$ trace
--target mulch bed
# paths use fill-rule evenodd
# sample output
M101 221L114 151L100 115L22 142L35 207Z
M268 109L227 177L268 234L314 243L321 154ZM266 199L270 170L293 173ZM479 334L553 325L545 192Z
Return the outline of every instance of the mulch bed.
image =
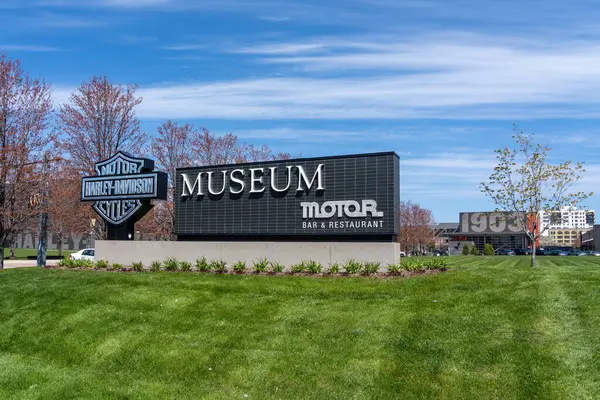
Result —
M232 271L222 272L208 272L192 270L188 271L171 271L161 270L162 272L183 273L190 273L220 275L239 275L262 276L297 276L317 278L349 278L356 277L385 279L386 278L405 278L426 275L436 275L447 271L448 268L434 269L418 271L402 271L394 273L380 272L373 274L350 274L346 272L342 272L337 274L332 274L327 272L315 274L305 272L301 273L293 273L288 271L280 273L270 272L263 272L259 273L252 271L248 271L243 273ZM156 272L146 269L143 271L136 271L131 268L112 269L94 268L72 268L53 266L46 266L46 269L61 270L76 270L97 271L110 272L133 273L147 273Z

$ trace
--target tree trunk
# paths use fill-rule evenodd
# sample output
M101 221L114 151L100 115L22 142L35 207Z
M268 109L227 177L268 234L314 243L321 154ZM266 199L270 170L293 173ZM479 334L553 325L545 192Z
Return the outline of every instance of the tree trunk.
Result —
M4 247L3 245L0 254L0 271L4 269Z
M15 252L14 254L15 245L14 241L11 241L10 246L10 258L13 259L15 258Z
M62 255L62 243L63 241L62 234L59 233L58 236L58 241L57 245L58 255L60 258Z
M536 239L532 240L532 248L531 263L531 267L534 268L536 267Z

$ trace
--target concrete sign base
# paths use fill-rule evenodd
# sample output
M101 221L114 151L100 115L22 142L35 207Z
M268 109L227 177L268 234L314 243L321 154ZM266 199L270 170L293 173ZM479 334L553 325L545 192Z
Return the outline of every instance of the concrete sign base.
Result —
M384 266L398 262L400 257L400 243L360 242L221 242L131 241L104 241L96 240L96 260L105 260L111 263L129 265L135 262L141 262L148 267L154 261L163 261L170 256L180 261L186 261L193 262L204 255L209 261L216 260L222 260L226 262L229 270L237 261L245 261L250 268L254 261L263 258L273 262L279 262L288 268L292 265L309 260L320 262L325 268L334 263L342 264L351 259L363 262L379 262Z

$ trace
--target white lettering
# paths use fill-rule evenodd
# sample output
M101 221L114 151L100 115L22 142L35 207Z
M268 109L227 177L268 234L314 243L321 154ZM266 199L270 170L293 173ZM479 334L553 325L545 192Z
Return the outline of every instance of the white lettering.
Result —
M314 218L319 212L319 207L318 203L314 202L301 202L301 206L303 210L303 217L304 219L309 218Z
M383 217L383 212L378 212L377 209L377 203L373 200L363 200L362 203L363 212L364 214L369 213L374 217Z
M244 171L240 169L237 169L231 172L231 181L235 183L240 185L240 189L236 191L231 187L230 188L230 192L233 194L239 194L243 192L245 188L245 184L243 180L244 172ZM233 175L237 173L241 174L242 178L237 178Z
M214 172L210 171L212 172L208 172L208 190L210 194L215 195L220 195L224 193L226 186L226 176L227 172L226 171L222 171L223 178L223 182L222 189L218 192L214 192L212 189L212 184L213 176Z
M320 205L316 202L300 202L303 214L302 219L310 219L314 218L321 219L327 219L332 217L337 214L338 219L344 216L352 218L361 218L369 216L373 218L379 218L384 216L383 212L377 210L377 202L374 200L363 200L362 204L352 200L348 201L327 201Z
M276 192L280 192L278 193L284 192L288 190L291 184L292 166L287 166L287 186L283 189L278 189L276 184L277 180L277 178L276 171L277 167L270 167L270 175L271 188Z
M302 166L297 166L299 174L299 178L297 191L302 191L311 189L316 178L317 181L317 186L316 190L324 190L323 183L323 174L322 172L323 168L323 164L319 164L311 181L309 182L306 174ZM306 187L306 188L301 187L303 181Z
M263 168L252 168L250 169L251 177L251 188L250 193L261 193L265 191L265 187L263 185L261 189L256 189L255 183L260 183L262 186L262 181L264 170ZM256 172L260 172L261 176L257 178L256 176Z
M197 185L198 189L197 196L202 196L205 194L202 192L201 181L201 177L205 172L199 172L194 182L193 187L187 174L181 174L183 179L183 184L182 197L192 196Z

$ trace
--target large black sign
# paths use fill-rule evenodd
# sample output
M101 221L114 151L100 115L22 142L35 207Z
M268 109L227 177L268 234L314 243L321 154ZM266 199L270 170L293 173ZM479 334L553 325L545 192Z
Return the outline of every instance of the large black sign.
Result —
M199 240L237 237L241 239L250 237L285 236L295 237L345 235L390 237L397 234L399 229L399 158L394 152L263 162L206 167L184 168L177 170L175 199L175 230L180 240L193 239Z
M95 164L96 176L82 178L81 195L81 201L94 201L93 208L107 223L109 227L109 239L117 239L124 240L132 238L134 223L151 209L150 199L166 199L167 193L167 175L162 172L153 172L154 166L154 161L144 158L136 158L124 152L120 151L108 159Z

